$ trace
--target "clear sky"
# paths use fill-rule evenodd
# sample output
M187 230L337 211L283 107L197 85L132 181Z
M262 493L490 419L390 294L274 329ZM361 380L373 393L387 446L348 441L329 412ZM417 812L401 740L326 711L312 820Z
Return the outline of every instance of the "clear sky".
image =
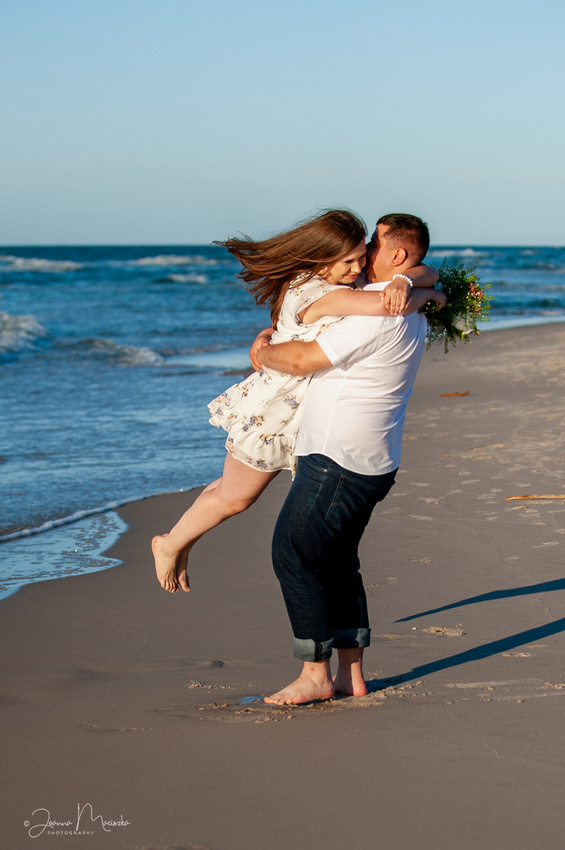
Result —
M283 229L324 207L347 206L365 218L370 227L381 213L401 211L419 214L429 223L434 244L565 244L565 132L563 39L565 16L563 0L385 0L33 0L4 0L0 12L2 94L0 156L0 245L47 244L204 244L242 231L256 238Z

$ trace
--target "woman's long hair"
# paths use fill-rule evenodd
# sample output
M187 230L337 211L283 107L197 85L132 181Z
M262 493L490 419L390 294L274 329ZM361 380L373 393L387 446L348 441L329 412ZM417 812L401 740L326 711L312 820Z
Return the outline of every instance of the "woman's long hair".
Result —
M245 281L257 304L270 306L272 325L276 327L283 300L293 280L299 277L302 284L351 251L365 238L367 231L363 221L347 210L330 210L281 234L261 241L255 241L246 236L213 243L224 246L245 268L238 276Z

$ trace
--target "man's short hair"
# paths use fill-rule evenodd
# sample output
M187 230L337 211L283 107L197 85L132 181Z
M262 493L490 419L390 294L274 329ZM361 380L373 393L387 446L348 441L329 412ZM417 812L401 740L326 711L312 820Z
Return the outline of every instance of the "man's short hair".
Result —
M377 228L379 224L388 226L386 237L387 242L392 240L400 247L405 247L414 265L421 263L429 249L430 239L428 225L418 217L410 214L398 213L383 215L377 222Z

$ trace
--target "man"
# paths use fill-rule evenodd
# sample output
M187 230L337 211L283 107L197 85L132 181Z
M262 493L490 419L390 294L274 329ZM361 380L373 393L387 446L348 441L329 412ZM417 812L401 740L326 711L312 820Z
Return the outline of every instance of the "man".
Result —
M282 590L294 635L295 655L304 662L299 678L264 701L275 704L297 704L331 698L337 692L359 696L367 693L362 668L363 648L369 645L370 633L365 592L359 570L358 545L375 505L384 499L393 484L399 461L405 411L424 348L427 321L419 312L407 316L373 317L347 316L310 343L292 342L271 346L264 343L255 352L255 363L287 373L306 374L315 372L302 407L296 449L299 469L280 514L273 538L273 565ZM390 280L422 262L429 246L428 227L415 215L393 214L381 218L370 241L366 274L369 288L382 290ZM406 297L411 287L410 280L396 277L395 309ZM338 652L338 670L334 681L329 665L333 647Z

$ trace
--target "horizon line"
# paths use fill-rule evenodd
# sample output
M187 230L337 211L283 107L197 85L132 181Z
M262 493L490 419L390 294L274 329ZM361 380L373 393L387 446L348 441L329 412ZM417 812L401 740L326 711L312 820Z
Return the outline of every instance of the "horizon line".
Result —
M0 249L9 248L43 248L118 247L212 247L220 248L223 246L216 246L211 242L169 242L146 241L142 242L44 242L6 243L0 244ZM565 248L565 244L543 243L527 243L479 242L439 242L430 244L429 250L444 248L459 248L463 247L478 248L548 248L561 249Z

